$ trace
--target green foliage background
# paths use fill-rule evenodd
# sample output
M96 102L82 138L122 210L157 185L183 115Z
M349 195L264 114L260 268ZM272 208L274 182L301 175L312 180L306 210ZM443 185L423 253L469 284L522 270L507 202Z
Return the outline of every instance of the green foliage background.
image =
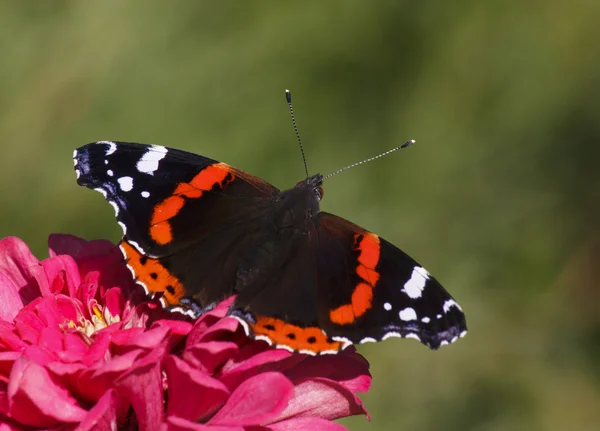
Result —
M16 235L27 241L39 257L46 257L46 236L52 232L72 233L90 239L100 237L118 240L120 233L111 208L99 194L77 187L70 157L75 147L100 139L126 140L174 146L215 158L260 176L282 188L291 187L304 174L282 90L290 88L311 171L325 174L413 138L419 142L414 147L328 180L322 207L377 232L421 261L457 298L467 313L470 333L463 341L434 353L414 341L394 340L359 348L371 362L374 387L364 398L373 419L355 418L343 421L351 430L600 430L600 233L597 225L600 212L600 85L599 2L581 0L533 2L439 2L342 0L322 2L182 2L110 1L0 2L0 236Z

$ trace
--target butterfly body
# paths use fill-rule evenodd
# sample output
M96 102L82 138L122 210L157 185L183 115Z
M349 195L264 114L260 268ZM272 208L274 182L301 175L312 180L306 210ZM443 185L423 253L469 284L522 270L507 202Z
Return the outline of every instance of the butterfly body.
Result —
M323 177L317 174L298 182L295 187L281 191L261 179L209 158L165 147L100 140L75 150L74 159L79 184L100 191L115 209L117 220L125 232L120 247L136 281L152 296L158 296L165 307L194 317L229 296L237 295L228 314L240 321L248 334L278 347L309 354L336 353L351 344L382 340L391 337L415 338L433 349L454 341L466 333L464 314L456 302L432 276L404 252L378 236L342 218L320 211Z

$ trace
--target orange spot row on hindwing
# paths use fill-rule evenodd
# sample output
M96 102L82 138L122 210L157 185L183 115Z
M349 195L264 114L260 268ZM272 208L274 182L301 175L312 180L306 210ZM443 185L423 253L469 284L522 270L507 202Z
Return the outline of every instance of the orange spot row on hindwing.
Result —
M317 327L302 327L287 323L280 319L269 317L258 317L256 322L251 328L254 336L266 336L276 345L280 345L287 346L296 351L309 351L318 354L326 351L333 352L339 351L344 347L342 342L331 340L322 330Z
M187 199L199 199L205 191L209 191L217 185L222 189L230 182L234 179L233 175L229 166L223 163L217 163L207 167L202 170L189 182L182 182L177 185L172 195L168 197L155 206L151 219L150 232L150 236L157 244L162 245L167 244L173 240L173 236L171 226L169 220L177 215L185 205Z
M177 277L173 275L156 259L150 258L140 253L137 249L127 242L124 241L119 245L124 253L127 265L131 268L135 275L137 281L144 284L148 294L163 293L162 300L165 307L177 305L185 294L183 286Z
M357 275L361 278L361 282L357 283L351 295L351 302L340 306L330 312L330 318L332 322L341 325L351 324L358 318L364 315L372 307L373 290L381 275L377 272L376 268L380 258L380 241L377 235L370 233L354 235L354 249L359 251L358 264L355 270Z

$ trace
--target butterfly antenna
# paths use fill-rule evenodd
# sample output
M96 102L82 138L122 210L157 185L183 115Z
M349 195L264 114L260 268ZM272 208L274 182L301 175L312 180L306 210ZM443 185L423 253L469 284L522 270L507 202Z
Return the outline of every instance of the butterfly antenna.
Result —
M291 92L287 89L285 90L286 96L286 100L288 104L293 125L295 134L299 143L303 161L306 175L307 179L309 177L307 166L305 155L302 143L299 134L296 122L292 105Z
M356 163L351 164L323 177L323 181L324 180L347 170L352 168L372 161L385 156L400 149L406 148L412 145L417 141L413 140L409 140L403 144L393 148L385 152L373 157L364 160Z

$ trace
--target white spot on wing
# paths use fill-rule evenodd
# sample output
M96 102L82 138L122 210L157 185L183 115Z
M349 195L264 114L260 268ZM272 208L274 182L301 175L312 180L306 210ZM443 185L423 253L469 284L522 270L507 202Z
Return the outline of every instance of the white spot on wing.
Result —
M114 142L108 141L100 141L99 144L104 144L108 146L108 147L105 153L105 156L108 156L112 154L117 150L117 146Z
M107 169L107 175L111 177L114 175L113 171L109 169L108 171Z
M160 146L150 146L146 152L142 155L141 159L137 162L136 167L139 172L145 173L151 175L158 169L159 162L166 156L168 150L164 147Z
M443 308L444 312L447 313L449 312L450 308L454 306L455 307L462 311L461 307L452 299L451 299L444 301Z
M123 222L119 221L118 222L119 226L121 227L123 231L123 235L127 235L126 234L127 229L125 224ZM111 203L112 205L112 202Z
M386 302L383 306L386 311L390 311L392 309L392 305L390 303Z
M128 176L124 176L126 177L122 177L117 180L121 189L122 190L126 192L132 190L133 186L133 178Z
M416 320L418 318L414 309L410 307L407 307L399 312L399 316L401 320L406 321Z
M147 198L151 195L150 194L148 191L142 191L141 194L142 197Z
M426 282L429 278L429 274L423 267L415 266L411 275L411 278L406 282L402 291L407 294L411 299L420 298L423 290L425 286Z
M424 323L428 323L430 322L430 318L428 317L424 317L420 320Z
M372 342L373 343L378 341L374 338L370 337L366 337L361 340L360 340L359 344L363 344Z
M407 338L412 338L417 340L420 341L420 337L415 333L407 333L405 337L405 338L409 339Z

